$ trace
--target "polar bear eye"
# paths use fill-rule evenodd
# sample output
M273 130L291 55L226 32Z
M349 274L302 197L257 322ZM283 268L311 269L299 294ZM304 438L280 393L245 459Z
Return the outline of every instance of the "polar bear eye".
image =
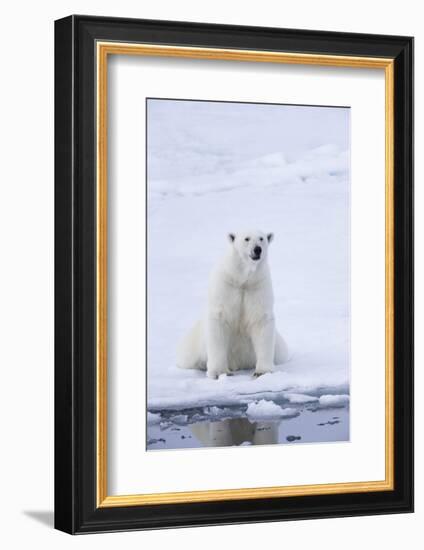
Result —
M250 241L250 237L246 237L245 240L246 242Z
M259 240L262 241L263 241L263 238L261 236Z

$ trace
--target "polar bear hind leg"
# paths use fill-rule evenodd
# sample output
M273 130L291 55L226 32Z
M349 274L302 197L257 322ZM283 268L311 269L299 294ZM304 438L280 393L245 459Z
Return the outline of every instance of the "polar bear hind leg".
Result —
M278 331L276 331L275 337L275 341L274 364L279 365L286 362L288 359L289 354L288 353L288 347L285 341Z
M207 361L203 322L198 320L184 337L180 343L177 350L177 366L181 368L192 369L206 370L206 363Z

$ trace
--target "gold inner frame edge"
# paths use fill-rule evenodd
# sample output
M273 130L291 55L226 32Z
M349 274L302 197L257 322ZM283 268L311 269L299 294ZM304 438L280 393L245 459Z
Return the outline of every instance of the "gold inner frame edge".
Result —
M394 490L394 242L394 60L390 58L379 58L228 49L171 46L133 43L97 41L96 46L97 84L96 94L97 164L96 185L97 189L96 222L97 241L96 268L97 273L96 310L97 329L96 344L96 399L96 433L97 507L139 506L153 504L165 504L298 496L386 491ZM109 496L107 492L107 64L108 54L224 60L360 68L384 69L385 73L385 380L385 479L376 481L227 489L179 492L138 494Z

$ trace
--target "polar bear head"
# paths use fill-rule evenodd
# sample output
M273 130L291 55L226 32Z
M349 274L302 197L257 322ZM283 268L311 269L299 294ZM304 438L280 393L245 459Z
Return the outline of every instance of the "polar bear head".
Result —
M229 233L228 238L232 247L236 251L243 261L248 262L259 263L266 259L268 247L273 239L273 233L265 233L259 230L252 230L248 231L242 231L235 233Z

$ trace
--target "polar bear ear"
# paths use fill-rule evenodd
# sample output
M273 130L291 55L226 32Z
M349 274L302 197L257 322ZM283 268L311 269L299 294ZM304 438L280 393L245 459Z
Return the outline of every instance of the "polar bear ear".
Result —
M272 233L268 233L267 236L268 243L271 243L272 242L274 238L274 234Z
M233 243L235 241L235 237L236 238L234 233L229 233L228 235L228 239L230 243Z

